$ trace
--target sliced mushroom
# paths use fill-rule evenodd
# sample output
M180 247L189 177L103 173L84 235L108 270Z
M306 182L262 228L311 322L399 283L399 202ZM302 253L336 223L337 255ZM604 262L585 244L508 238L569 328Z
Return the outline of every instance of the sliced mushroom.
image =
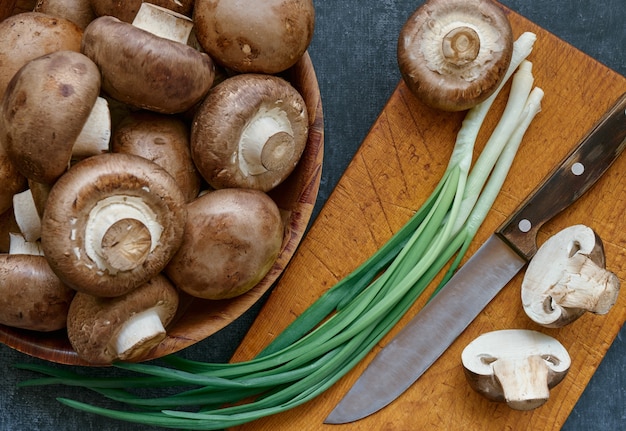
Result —
M97 67L89 58L80 53L72 51L57 51L32 60L22 67L11 81L4 96L0 121L4 123L1 129L7 153L21 174L28 178L41 183L53 183L68 167L77 141L87 124L93 125L89 120L98 99L100 88L100 75ZM107 151L110 132L110 122L105 109L102 121L96 120L96 124L106 130L97 135L104 135L104 143L86 154L95 154Z
M174 116L143 111L132 113L124 118L116 128L112 138L111 151L137 155L157 163L172 175L185 195L187 202L197 198L201 185L201 177L196 168L191 157L190 144L190 133L188 125L181 119Z
M101 16L93 21L85 30L82 45L82 52L92 59L99 67L102 75L102 88L109 96L131 106L167 114L179 113L188 110L202 100L211 87L214 77L214 65L210 57L187 45L188 34L180 41L166 39L111 16ZM189 20L178 15L178 19Z
M220 0L206 1L198 0L195 5L193 17L197 39L205 51L219 63L228 68L241 72L274 74L285 70L295 64L305 52L313 36L315 21L315 12L312 0L259 0L245 5L231 0Z
M489 97L496 89L504 77L511 59L513 48L513 37L511 27L506 15L499 5L491 0L428 0L413 13L403 27L400 33L397 52L399 68L403 78L408 87L418 98L429 106L448 111L459 111L471 108Z
M66 317L75 291L63 284L50 268L45 258L41 256L22 254L0 254L0 324L30 330L47 332L61 329L66 326Z
M204 194L188 205L188 219L182 244L165 269L166 274L178 288L193 296L206 299L225 299L241 295L256 285L272 267L280 251L283 239L284 231L279 209L271 198L263 192L247 189L221 189Z
M121 295L137 287L160 272L180 245L186 218L186 212L184 196L172 177L160 166L139 156L108 153L83 160L75 165L55 183L50 192L42 221L42 244L45 255L56 274L67 284L76 290L98 296L112 297Z
M31 60L52 52L64 50L80 51L82 31L77 25L66 19L54 17L38 12L24 12L7 18L0 23L0 97L1 97L13 76L24 65Z
M227 79L212 89L198 109L193 121L191 135L191 148L193 160L204 179L214 188L242 187L268 191L284 181L295 167L305 149L308 133L308 116L305 103L298 91L282 78L260 74L241 74Z
M573 225L550 237L540 248L529 264L522 283L521 294L523 306L526 313L533 321L547 327L562 327L572 322L588 311L597 314L606 314L616 302L620 287L620 281L615 274L607 270L603 244L600 237L590 227L583 225Z
M467 380L473 389L492 401L506 402L508 406L516 410L532 410L542 405L549 399L549 391L565 377L571 365L571 359L566 349L556 339L536 331L519 329L493 331L482 334L465 347L462 353L462 362Z
M117 360L132 361L140 359L165 338L167 326L174 318L178 305L178 293L168 280L163 275L158 275L136 289L122 296L114 298L101 298L78 292L70 306L67 318L67 334L73 348L81 358L95 365L107 365Z
M84 29L96 16L91 7L90 0L37 0L34 11L57 17L66 19L74 23L82 29Z

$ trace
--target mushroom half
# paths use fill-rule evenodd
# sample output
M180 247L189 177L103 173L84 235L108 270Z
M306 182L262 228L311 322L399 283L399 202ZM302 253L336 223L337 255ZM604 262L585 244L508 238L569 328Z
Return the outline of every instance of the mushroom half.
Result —
M490 0L428 0L413 13L401 30L398 41L397 53L399 69L408 88L423 102L430 106L447 111L459 111L468 109L487 99L497 88L504 77L511 60L513 49L513 36L511 27L506 15L499 5Z
M465 347L461 357L466 377L471 387L491 401L506 402L508 406L516 410L530 410L541 406L548 400L550 389L557 385L566 376L571 364L571 359L566 349L556 339L536 331L520 329L494 331L482 334Z
M621 282L615 274L607 270L603 244L600 237L590 227L583 225L573 225L550 237L539 249L529 264L522 283L521 294L524 311L535 322L547 327L561 327L570 323L577 319L587 311L597 314L607 314L617 300Z

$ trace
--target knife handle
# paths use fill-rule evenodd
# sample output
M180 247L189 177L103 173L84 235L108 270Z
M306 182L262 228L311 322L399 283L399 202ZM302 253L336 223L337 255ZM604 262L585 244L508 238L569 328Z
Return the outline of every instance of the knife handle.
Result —
M495 232L524 258L529 261L537 250L536 236L541 226L572 204L596 182L619 156L626 144L626 93L624 93L557 168L550 174L544 180L503 224Z

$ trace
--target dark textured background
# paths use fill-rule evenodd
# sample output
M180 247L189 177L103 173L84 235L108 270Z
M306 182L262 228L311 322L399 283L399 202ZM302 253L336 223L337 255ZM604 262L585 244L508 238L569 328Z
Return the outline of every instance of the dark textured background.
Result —
M322 95L325 120L325 156L322 181L315 215L322 206L400 79L395 60L396 39L401 26L408 17L422 2L405 0L314 0L317 16L315 36L309 51L316 69ZM621 74L626 74L626 10L624 0L502 0L504 4ZM0 349L0 405L0 430L23 431L35 430L128 431L142 430L146 427L91 416L63 407L55 401L56 395L96 401L101 400L84 391L62 387L16 389L16 383L33 375L29 373L12 369L11 364L33 360L2 345ZM626 333L623 328L564 426L563 430L623 430L626 419ZM223 331L184 352L185 356L208 361L227 361L259 310L259 305Z

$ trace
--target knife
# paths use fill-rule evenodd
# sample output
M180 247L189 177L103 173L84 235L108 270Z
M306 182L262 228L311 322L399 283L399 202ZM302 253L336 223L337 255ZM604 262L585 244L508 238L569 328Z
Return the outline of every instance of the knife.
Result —
M617 101L552 173L524 200L516 210L457 272L447 283L372 361L350 390L325 420L326 424L341 424L356 421L382 409L402 394L434 363L496 295L530 260L537 251L536 237L541 226L572 204L595 183L618 157L626 145L626 92Z

